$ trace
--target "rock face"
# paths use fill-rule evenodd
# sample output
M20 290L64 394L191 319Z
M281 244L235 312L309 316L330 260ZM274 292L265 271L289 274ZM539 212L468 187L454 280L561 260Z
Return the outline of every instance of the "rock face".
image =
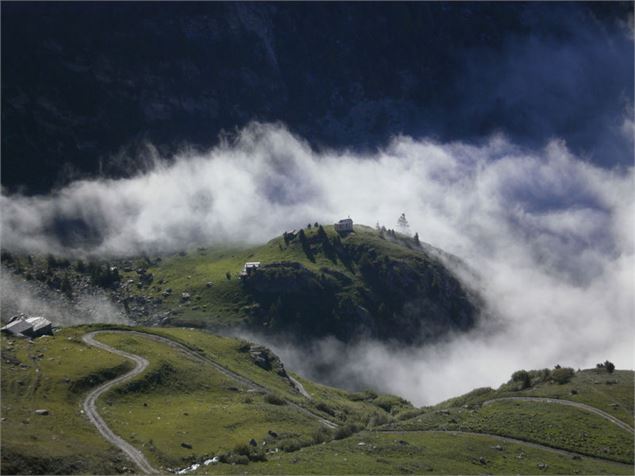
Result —
M249 352L250 356L254 363L265 370L269 371L273 371L282 377L289 378L283 364L278 356L277 356L266 347L255 345L250 345Z
M332 335L343 341L349 341L361 334L383 339L393 339L407 343L433 340L453 330L466 330L475 324L480 305L478 297L469 292L452 273L438 261L425 258L396 259L364 250L350 249L350 266L356 269L356 279L335 270L323 268L317 273L296 262L282 262L265 265L244 281L243 286L256 304L251 308L253 325L270 332L287 331L300 340Z

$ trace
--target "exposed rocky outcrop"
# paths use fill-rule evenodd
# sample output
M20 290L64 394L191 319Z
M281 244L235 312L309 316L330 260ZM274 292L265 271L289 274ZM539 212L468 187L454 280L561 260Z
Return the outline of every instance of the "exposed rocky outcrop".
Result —
M355 270L356 280L336 270L323 268L317 273L296 262L281 262L265 265L244 281L244 288L256 304L250 308L253 325L272 332L286 331L301 339L332 335L347 342L362 334L410 343L433 340L453 330L468 330L476 321L480 302L477 296L462 285L456 276L438 260L424 255L397 259L360 246L347 246L346 252L350 268Z

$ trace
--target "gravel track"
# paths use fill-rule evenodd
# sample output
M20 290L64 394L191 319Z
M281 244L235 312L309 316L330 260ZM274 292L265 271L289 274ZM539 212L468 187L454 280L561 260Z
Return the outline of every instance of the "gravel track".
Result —
M529 447L548 451L566 456L592 460L603 463L607 462L626 467L633 468L633 464L624 463L606 458L591 456L562 449L514 438L487 433L461 431L453 430L443 431L445 430L376 430L377 432L394 434L417 433L445 434L460 435L464 435L485 436L499 441L523 445Z
M167 345L181 352L197 362L212 366L219 372L244 386L257 391L270 392L267 388L233 371L228 369L212 359L197 352L180 343L168 338L154 334L137 331L113 330L105 330L101 331L94 331L86 334L81 338L86 344L126 358L134 362L136 367L125 374L103 384L91 391L84 400L83 407L85 413L104 438L120 449L135 463L142 473L147 474L159 473L146 459L143 453L114 433L97 412L96 402L99 397L115 386L125 382L139 375L148 367L149 363L145 358L119 350L95 340L96 335L103 333L121 333L138 335ZM288 405L298 411L318 421L329 428L337 428L338 425L303 407L292 401L285 400ZM312 399L299 382L294 382L300 393L307 398Z
M224 375L250 389L262 392L269 393L269 389L244 376L237 373L225 367L209 357L193 350L186 346L170 338L140 331L112 330L100 332L135 334L167 345L180 351L194 360L211 366ZM322 424L333 429L338 427L339 425L290 400L284 400L289 406L306 415L317 420ZM309 399L312 398L304 389L298 381L297 383L301 388L300 393Z
M128 353L114 348L95 340L94 336L100 332L91 332L83 336L82 339L87 345L93 346L114 354L121 356L134 362L135 366L133 369L125 374L103 384L93 390L88 394L83 403L83 408L85 413L104 438L124 452L137 466L142 473L147 474L151 474L160 473L148 462L143 453L114 433L107 425L98 413L96 406L96 402L99 397L113 387L129 380L139 375L146 369L149 364L147 360L140 356Z
M595 407L582 403L569 400L556 399L544 397L503 397L490 400L483 402L483 407L498 401L519 401L538 402L570 406L589 412L593 413L609 421L622 429L631 433L634 433L634 429L630 426L617 418Z

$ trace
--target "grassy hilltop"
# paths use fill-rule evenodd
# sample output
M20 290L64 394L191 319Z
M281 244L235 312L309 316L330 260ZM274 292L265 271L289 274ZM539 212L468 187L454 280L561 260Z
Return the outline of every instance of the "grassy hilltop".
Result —
M32 282L61 291L72 301L89 285L103 287L120 304L132 321L137 323L208 328L242 325L265 332L285 332L302 339L333 335L344 341L361 334L411 343L434 339L450 331L464 331L473 326L480 308L479 297L462 283L441 257L459 264L458 259L403 235L359 225L350 233L339 235L331 226L317 227L313 225L292 235L284 234L263 245L249 248L215 247L193 249L165 256L135 258L120 260L86 262L66 259L18 257L3 253L3 264ZM244 263L257 260L262 266L246 279L239 279Z
M199 463L194 473L331 474L487 473L554 474L633 474L633 412L633 372L596 369L571 373L566 383L556 383L553 373L535 372L521 390L515 379L497 389L480 389L435 406L416 409L398 397L367 392L351 393L310 382L281 370L279 363L268 369L255 362L253 346L242 340L216 336L205 331L169 328L119 328L143 333L113 332L104 327L96 339L111 346L149 359L149 367L139 376L110 390L97 401L97 410L114 432L139 449L153 466L165 472ZM130 370L131 361L85 344L80 337L100 327L79 327L62 329L53 336L31 340L2 337L2 473L130 473L137 469L119 451L105 441L82 412L82 401L90 389ZM214 361L257 385L251 388L173 346L151 339L157 334L184 345L196 355ZM587 404L627 424L626 429L587 409L540 400L522 400L517 397L543 397ZM311 398L299 392L289 377L297 378ZM206 465L200 463L218 455L220 462ZM37 408L48 410L47 416L34 413Z

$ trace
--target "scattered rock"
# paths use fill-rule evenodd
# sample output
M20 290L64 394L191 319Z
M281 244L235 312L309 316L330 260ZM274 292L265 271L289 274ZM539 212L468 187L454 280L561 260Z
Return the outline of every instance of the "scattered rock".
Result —
M181 447L188 449L192 449L193 448L191 444L190 443L182 442L181 445Z
M49 411L46 409L36 409L34 413L38 415L43 415L41 416L49 415Z
M545 463L538 463L537 466L540 470L546 470L548 467L549 466Z
M252 438L249 442L250 445L256 447L257 445L257 444L256 440Z
M254 363L263 369L268 371L271 370L275 371L278 375L284 378L289 378L283 364L277 356L267 348L260 346L250 346L249 350L250 356Z
M484 456L480 456L479 458L479 462L484 465L488 464L487 463L487 461L485 457Z
M211 288L213 285L214 284L210 281L211 282L207 282L206 285L207 288Z
M502 451L505 449L500 445L496 445L492 447L494 449L498 451Z
M573 395L577 395L578 393L579 392L575 389L571 389L570 394Z
M278 434L275 432L271 430L269 430L268 433L271 437L276 438L278 437Z

